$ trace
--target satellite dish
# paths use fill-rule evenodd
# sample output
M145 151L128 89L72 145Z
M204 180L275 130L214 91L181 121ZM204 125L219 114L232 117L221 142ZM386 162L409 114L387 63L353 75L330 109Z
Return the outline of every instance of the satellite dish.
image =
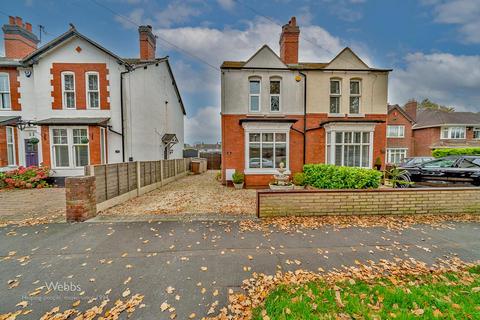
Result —
M31 76L32 72L30 69L29 70L25 70L24 72L26 77L29 78Z

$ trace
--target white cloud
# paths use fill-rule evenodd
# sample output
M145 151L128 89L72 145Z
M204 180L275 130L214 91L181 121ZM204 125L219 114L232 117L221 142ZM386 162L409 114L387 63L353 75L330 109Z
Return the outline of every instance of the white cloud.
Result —
M462 37L461 41L468 43L480 43L480 0L468 0L434 1L430 0L428 1L424 0L424 4L434 6L434 21L438 23L458 25L459 27L458 31Z
M169 27L175 24L187 22L191 17L199 16L202 12L198 6L191 5L186 1L175 1L168 4L166 8L160 11L155 15L156 21L156 25L163 27Z
M122 17L118 16L114 17L115 21L119 22L124 28L129 29L137 29L137 26L134 24L140 25L151 24L154 22L150 19L148 19L144 18L144 9L140 8L137 8L132 11L127 15L125 16L129 19L128 20Z
M406 68L395 70L392 74L389 86L390 90L390 102L402 104L412 97L418 100L428 98L438 103L450 106L455 106L457 110L480 111L480 90L480 56L454 55L446 53L422 54L424 53L414 53L406 56L405 60L406 64Z
M233 9L235 6L235 1L233 0L217 0L218 4L224 9L229 11Z
M363 18L363 13L359 5L365 2L367 0L323 0L323 4L327 5L328 9L331 14L336 16L340 19L349 22L354 22L359 20Z
M221 140L220 117L220 108L215 107L211 106L208 106L198 110L197 114L196 114L191 117L187 117L185 123L185 141L188 143L205 142L209 142L213 143Z

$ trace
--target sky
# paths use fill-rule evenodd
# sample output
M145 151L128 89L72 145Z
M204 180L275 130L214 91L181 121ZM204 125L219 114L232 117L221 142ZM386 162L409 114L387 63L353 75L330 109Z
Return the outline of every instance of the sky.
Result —
M480 111L480 0L241 0L66 0L62 1L42 0L2 0L0 11L0 24L8 23L8 15L20 16L31 24L38 35L38 25L44 25L46 33L41 36L43 44L67 30L69 23L73 23L80 32L122 57L138 57L139 53L137 25L151 24L157 37L157 57L168 55L187 111L185 122L185 139L187 143L212 143L220 141L220 65L225 60L246 60L264 44L268 44L274 51L279 52L278 42L281 28L294 15L301 30L299 55L300 61L317 62L329 62L344 46L350 46L369 66L394 69L389 78L389 103L402 105L410 99L422 100L426 98L441 104L455 107L459 111ZM0 51L3 56L3 42Z

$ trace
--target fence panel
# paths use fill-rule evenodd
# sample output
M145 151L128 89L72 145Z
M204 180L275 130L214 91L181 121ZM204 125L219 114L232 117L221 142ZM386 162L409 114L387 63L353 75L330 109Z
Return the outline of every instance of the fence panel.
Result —
M97 203L99 203L107 200L106 193L106 165L97 165L99 166L94 166L94 168L93 173L96 178L96 199Z
M129 192L128 166L130 165L127 163L119 163L118 166L118 173L119 191L119 195Z
M129 162L128 165L128 187L129 191L131 191L137 189L137 162Z
M118 168L118 164L110 164L112 165L107 165L106 170L106 176L105 174L106 180L107 190L107 194L106 196L107 200L115 197L119 195L119 189Z
M207 159L207 169L210 170L220 170L221 168L221 153L215 152L202 152L198 157Z

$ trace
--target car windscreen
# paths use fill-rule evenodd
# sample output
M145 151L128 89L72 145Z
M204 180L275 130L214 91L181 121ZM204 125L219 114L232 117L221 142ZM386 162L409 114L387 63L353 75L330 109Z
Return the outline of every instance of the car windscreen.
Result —
M437 159L439 160L435 160L428 162L425 163L421 166L424 168L445 168L452 167L456 160L457 159Z

